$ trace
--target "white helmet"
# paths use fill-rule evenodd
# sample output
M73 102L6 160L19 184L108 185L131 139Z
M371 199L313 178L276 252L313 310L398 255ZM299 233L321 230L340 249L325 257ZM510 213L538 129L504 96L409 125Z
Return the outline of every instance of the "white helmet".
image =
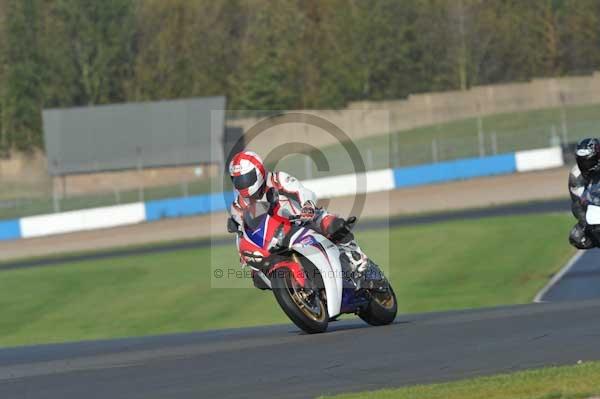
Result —
M266 179L266 173L262 159L255 153L251 151L242 151L235 155L229 165L229 172L234 186L241 196L246 198L262 196Z

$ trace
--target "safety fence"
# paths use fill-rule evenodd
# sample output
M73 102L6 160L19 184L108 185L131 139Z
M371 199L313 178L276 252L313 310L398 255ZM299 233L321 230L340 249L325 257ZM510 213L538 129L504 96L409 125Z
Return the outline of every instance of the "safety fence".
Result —
M563 153L561 147L547 148L475 158L468 158L425 165L370 171L365 173L365 179L357 179L355 173L303 181L304 185L315 192L319 198L329 198L364 193L387 191L408 187L488 176L555 168L564 165ZM183 217L224 211L228 208L234 197L232 192L222 192L179 198L174 198L120 205L26 217L19 219L0 221L0 240L10 240L113 227L160 220L161 219ZM362 180L367 184L356 184Z

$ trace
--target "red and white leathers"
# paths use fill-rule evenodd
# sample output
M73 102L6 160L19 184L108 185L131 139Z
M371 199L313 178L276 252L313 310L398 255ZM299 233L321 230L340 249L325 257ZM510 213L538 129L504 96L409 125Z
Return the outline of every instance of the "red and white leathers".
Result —
M294 177L284 172L268 172L265 180L265 185L260 198L248 198L243 196L238 193L234 201L231 206L231 216L240 227L243 223L243 212L256 201L266 201L266 193L269 188L275 188L279 194L279 205L276 209L277 214L285 218L294 215L300 215L303 207L308 203L314 206L317 202L317 198L314 192L304 187L300 181ZM356 240L352 240L344 243L336 243L342 255L342 264L346 264L354 271L363 272L367 266L367 258L355 241ZM325 236L329 236L329 226L339 217L329 213L323 209L319 209L316 213L313 222L313 228Z
M279 206L276 213L285 218L294 215L300 215L302 207L309 201L315 205L317 200L315 193L305 187L295 178L284 172L268 172L265 183L266 186L261 197L256 199L244 197L238 193L231 207L231 214L235 221L241 225L244 210L255 201L266 201L266 193L269 188L275 188L279 193Z

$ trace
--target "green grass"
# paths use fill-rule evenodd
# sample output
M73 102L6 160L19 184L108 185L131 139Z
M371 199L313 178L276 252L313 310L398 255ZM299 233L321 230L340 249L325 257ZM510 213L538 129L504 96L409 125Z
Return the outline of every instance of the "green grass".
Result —
M239 266L233 245L220 247L90 261L54 266L0 272L0 347L40 343L146 335L199 330L237 327L289 322L277 306L271 293L253 289L248 278L210 279L216 268L238 272ZM522 303L530 302L537 291L546 284L551 273L556 272L573 253L565 240L572 222L566 214L551 214L463 221L362 232L359 236L360 246L387 270L397 292L401 312L416 312ZM247 288L214 288L223 286L234 286Z
M451 122L412 129L391 134L366 138L355 142L368 169L378 169L434 162L432 144L435 139L437 148L437 161L469 157L478 157L480 153L478 137L478 122L475 117ZM549 147L553 142L551 137L555 134L563 139L561 110L557 107L539 110L491 115L482 118L482 126L484 134L484 150L486 155L538 148ZM566 141L575 141L583 137L591 135L600 128L600 104L571 107L565 109L567 133ZM331 166L331 172L318 172L313 164L309 176L314 177L354 172L353 166L341 145L332 145L321 149ZM305 157L297 155L290 155L277 164L278 169L291 171L299 178L307 178ZM494 134L496 138L496 145L491 141Z
M423 385L404 388L340 395L331 398L342 399L479 399L483 398L488 399L586 399L600 395L600 361L572 366L549 368L473 379L443 384Z

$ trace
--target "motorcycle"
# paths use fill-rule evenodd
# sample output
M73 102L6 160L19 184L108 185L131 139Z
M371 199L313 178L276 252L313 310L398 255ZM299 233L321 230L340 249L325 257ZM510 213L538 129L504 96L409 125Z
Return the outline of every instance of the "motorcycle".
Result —
M334 243L311 227L311 222L302 222L298 216L282 217L275 212L279 201L277 190L271 189L266 193L267 201L257 201L243 213L243 225L236 228L238 249L243 265L251 268L256 278L261 280L265 288L272 290L276 300L283 311L295 325L305 332L312 334L326 331L329 322L334 321L341 315L354 313L370 325L378 326L393 323L397 313L397 300L392 287L377 265L370 261L367 269L358 281L352 272L342 270L339 250ZM356 218L349 218L345 225L349 232Z
M586 214L587 230L592 235L596 242L600 242L600 181L598 182L592 182L586 189L583 195L582 195L584 207Z

